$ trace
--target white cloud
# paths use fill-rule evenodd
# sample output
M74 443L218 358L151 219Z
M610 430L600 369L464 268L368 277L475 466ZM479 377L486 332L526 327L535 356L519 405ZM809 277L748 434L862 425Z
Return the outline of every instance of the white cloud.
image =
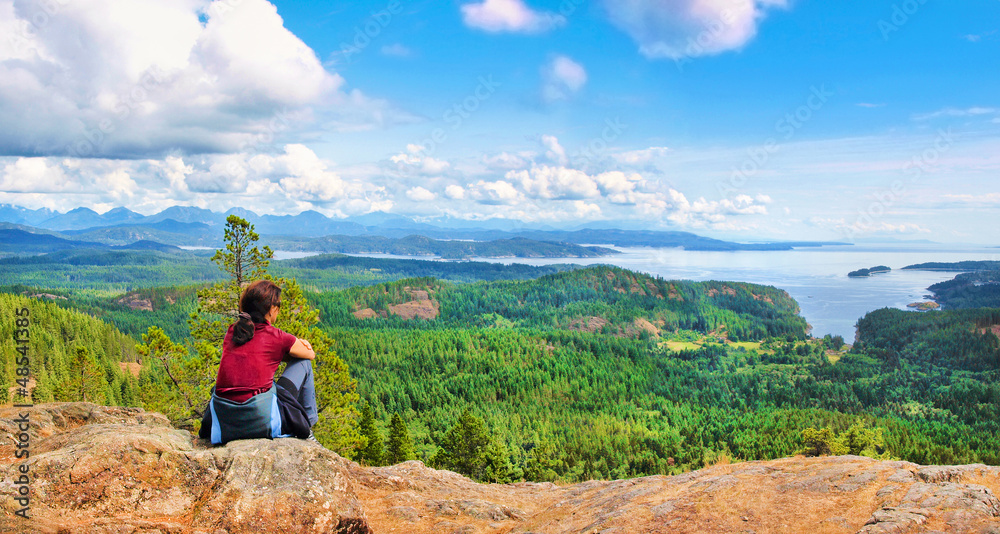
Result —
M997 35L998 31L993 29L992 31L986 32L982 34L969 34L962 37L963 39L973 43L977 43L984 40L988 38L992 38Z
M559 210L561 200L576 206L570 212L577 212L583 206L592 206L604 213L602 206L618 209L632 217L639 216L654 221L666 221L683 226L699 228L709 227L732 229L729 218L733 216L767 215L766 205L772 201L769 196L760 194L755 197L739 195L731 199L709 200L702 198L692 201L679 191L645 179L641 174L612 171L592 175L580 170L566 167L534 164L530 169L509 171L501 182L480 182L469 188L477 192L471 197L485 204L513 204L528 201L546 206L545 210ZM594 208L585 208L594 213Z
M464 199L466 195L466 190L462 187L454 184L446 187L445 191L445 195L449 198L455 200L459 200Z
M511 171L505 175L506 182L519 184L523 192L531 198L544 199L579 199L599 197L601 193L594 179L581 171L564 167L537 166L529 170Z
M205 0L82 0L70 2L0 0L0 31L6 37L0 47L0 149L0 154L135 157L159 156L177 151L189 154L231 152L279 132L304 127L320 117L343 126L386 122L386 104L357 93L343 93L344 79L324 69L313 50L285 28L275 6L264 0L242 0L237 5L221 0L211 3ZM40 20L45 22L29 29L30 19L57 10Z
M600 206L594 203L586 203L588 202L578 200L573 202L574 212L574 216L579 219L586 220L592 220L600 218L602 216L602 212Z
M543 135L541 139L542 145L546 148L545 157L557 165L566 165L568 162L568 158L565 150L561 145L555 136L547 135Z
M464 23L469 27L493 33L506 32L529 33L540 33L564 25L566 21L565 17L552 13L535 11L526 6L522 0L485 0L480 3L470 3L461 6Z
M99 185L104 185L103 189L107 191L113 199L119 202L124 202L135 195L137 188L137 184L124 169L116 169L116 170L104 176Z
M47 194L52 195L100 193L102 201L120 203L128 200L136 194L138 187L127 169L114 166L112 162L102 161L99 165L83 168L74 161L48 158L19 158L0 167L0 192L18 194Z
M492 155L484 155L481 160L487 168L497 170L503 170L520 169L526 167L531 154L511 154L507 152L501 152L500 154Z
M0 191L24 193L56 193L65 191L72 187L62 166L52 164L45 158L18 158L17 160L4 166L3 174L0 178Z
M224 211L232 207L241 207L260 213L294 213L311 209L339 217L379 210L389 211L395 203L384 185L355 177L346 178L329 162L320 158L305 145L289 144L278 154L221 154L180 157L173 156L160 160L133 160L46 158L0 158L0 202L35 208L42 207L64 211L82 206L93 208L123 206L145 213L153 213L174 205L188 205Z
M290 197L309 201L320 201L327 202L344 197L345 191L345 183L338 174L329 170L324 162L311 150L303 145L288 145L284 156L277 158L279 164L283 164L284 171L289 175L280 179L281 186Z
M943 196L950 200L964 204L978 204L982 205L989 204L1000 204L1000 193L991 192L989 193L985 193L973 195L971 194L947 194Z
M469 184L468 191L471 197L479 202L484 204L501 205L512 205L523 199L523 195L509 182L501 180L493 181L481 181L474 184Z
M719 54L726 51L740 49L756 35L758 25L770 8L787 6L787 0L604 0L604 4L613 23L631 36L637 43L642 54L650 58L666 58L677 59Z
M397 168L400 172L415 172L422 175L438 175L447 171L451 166L449 162L423 155L425 148L419 145L409 144L405 152L393 156L389 159Z
M964 108L966 109L948 108L942 109L934 112L923 114L915 115L912 120L919 121L923 121L945 117L974 117L988 115L996 115L1000 112L997 108L977 107Z
M542 76L543 80L542 93L543 101L552 102L560 100L566 100L581 89L586 84L588 77L584 67L567 56L560 55L553 58L553 60L542 68Z
M433 201L437 196L432 192L423 187L418 186L410 189L406 193L407 197L416 202L426 202Z
M727 215L764 215L768 212L765 207L755 204L755 199L747 195L739 195L732 199L725 199L717 201L700 198L694 201L689 201L683 193L670 188L669 193L669 209L665 214L668 220L680 225L698 228L709 226L717 228L731 228L726 225Z

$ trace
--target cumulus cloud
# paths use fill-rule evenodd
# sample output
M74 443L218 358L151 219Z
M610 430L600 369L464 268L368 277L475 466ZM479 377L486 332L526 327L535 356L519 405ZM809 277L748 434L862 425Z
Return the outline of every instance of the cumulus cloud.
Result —
M581 171L564 167L537 166L529 170L513 171L508 172L505 177L508 182L519 184L523 192L532 198L561 200L593 198L600 196L600 191L594 179Z
M407 197L416 202L428 202L433 200L436 198L436 194L423 187L418 186L408 190L406 193Z
M615 171L591 174L581 170L558 165L533 164L529 169L512 170L506 173L501 181L482 181L469 187L472 199L487 205L508 205L529 202L559 210L560 201L565 201L576 207L562 213L577 212L585 205L587 213L605 213L601 206L614 207L625 213L690 227L732 228L727 219L733 216L767 215L766 204L772 203L768 195L739 195L731 199L709 200L702 198L690 200L682 192L647 179L640 174Z
M437 175L446 172L451 166L449 162L423 155L425 148L419 145L411 144L407 146L406 151L391 157L390 160L397 168L400 172L415 172L422 175Z
M464 199L466 195L466 191L463 187L453 184L446 187L445 191L445 195L449 198L455 200L459 200Z
M158 157L177 151L188 154L234 152L265 134L273 136L275 119L293 122L329 114L349 123L376 121L379 113L385 114L385 103L343 91L344 79L324 69L313 50L285 28L275 6L264 0L243 0L234 6L232 2L199 0L85 0L66 2L0 0L0 30L6 35L0 53L0 154L10 155L65 155L83 157Z
M17 160L5 165L3 169L3 174L0 178L0 190L7 192L30 193L59 193L75 186L68 181L65 171L62 166L52 164L45 158L18 158Z
M593 220L601 217L602 213L600 206L594 203L587 203L586 201L573 201L574 214L576 218L584 220Z
M48 158L0 158L0 202L35 208L42 207L64 211L81 206L94 208L127 205L131 210L152 213L174 205L189 205L223 211L232 207L241 207L261 213L294 213L311 209L339 217L379 210L388 211L396 204L384 185L355 177L345 179L339 171L304 145L290 144L279 154L222 154L168 157L161 160L132 160Z
M310 201L327 202L344 197L345 191L345 183L338 174L328 169L326 164L311 150L303 145L294 144L286 146L286 151L284 155L277 158L277 163L282 166L286 177L280 179L281 186L290 197Z
M481 180L474 184L470 184L468 191L471 197L481 203L495 205L510 205L518 203L523 198L523 194L514 187L510 182L502 180L492 181L485 181Z
M500 154L486 155L482 156L482 162L487 168L495 170L503 170L520 169L526 167L530 158L531 154L511 154L507 152L501 152Z
M0 165L0 191L9 195L40 194L57 195L99 193L105 201L118 203L130 200L139 189L129 170L115 166L112 162L103 162L99 165L83 167L74 161L66 160L60 161L48 158L26 158L22 157Z
M741 48L756 36L758 25L765 17L769 9L787 6L788 0L603 0L612 23L630 35L638 43L640 52L647 57L676 59L711 55Z
M526 33L541 33L565 24L566 18L557 14L532 10L521 0L485 0L480 3L471 3L460 6L464 22L468 27L482 30L493 33L507 32Z
M651 147L646 149L634 150L613 154L611 158L622 164L636 166L642 166L660 160L671 153L671 149L666 147Z
M542 68L542 76L543 80L542 93L543 100L550 103L561 100L566 100L579 91L586 84L588 77L586 71L583 66L568 57L560 55L555 57Z
M547 135L543 135L541 141L546 150L545 157L552 162L559 165L566 165L568 162L568 158L565 150L555 136Z

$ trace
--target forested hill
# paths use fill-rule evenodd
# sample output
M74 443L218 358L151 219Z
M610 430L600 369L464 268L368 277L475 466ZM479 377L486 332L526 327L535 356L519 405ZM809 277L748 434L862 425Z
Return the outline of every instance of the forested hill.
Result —
M954 279L934 284L928 288L934 293L934 299L943 307L947 309L967 309L989 307L1000 307L1000 261L963 261L951 263L927 263L907 266L903 269L916 270L951 271L960 272Z
M473 284L455 284L431 278L414 278L313 296L327 327L389 327L482 326L552 327L624 335L641 335L688 329L735 341L756 340L773 337L805 338L807 326L796 302L785 292L774 287L735 282L691 282L673 281L612 266L601 265L543 276L534 280L480 282ZM412 321L416 318L430 321Z
M982 271L993 271L1000 270L1000 261L983 260L985 261L965 261L945 263L946 262L932 262L910 265L902 268L908 270L922 270L963 272Z
M279 236L268 236L262 240L276 250L336 253L415 255L436 256L446 259L466 259L474 257L504 258L508 257L527 258L582 258L608 256L621 253L616 250L604 247L588 246L550 240L540 240L518 237L485 241L439 240L419 235L410 235L399 238L392 238L374 235L355 236L331 235L318 238Z
M62 308L51 302L44 302L24 296L0 293L0 336L4 341L0 346L0 372L3 378L0 390L0 404L21 401L16 395L19 386L33 391L34 402L71 401L86 401L112 405L138 405L135 376L138 372L135 342L113 326L80 312ZM31 381L18 384L17 368L26 356L31 372ZM17 338L30 340L27 344L15 343L15 327L18 331Z

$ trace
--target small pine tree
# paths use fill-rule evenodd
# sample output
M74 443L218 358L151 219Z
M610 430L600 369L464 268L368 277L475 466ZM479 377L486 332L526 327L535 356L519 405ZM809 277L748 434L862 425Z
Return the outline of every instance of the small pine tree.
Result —
M357 449L355 460L362 462L369 466L379 466L384 465L385 457L385 451L383 445L383 439L375 424L374 414L370 404L366 402L361 409L361 419L359 425L360 434L364 441L364 445Z
M392 465L415 459L415 455L412 442L405 423L402 418L398 413L394 413L391 419L389 431L387 451L387 463Z
M546 481L550 482L555 481L558 477L557 469L562 466L562 459L557 452L554 444L547 440L539 440L535 438L535 446L532 450L525 471L525 476L528 480L537 481Z
M483 477L484 481L499 484L504 484L512 482L514 478L514 470L510 460L510 455L507 446L502 440L494 438L486 450L484 456L484 464Z
M59 388L63 400L89 402L100 404L105 402L105 375L97 361L93 357L88 349L84 347L77 347L70 366L71 370L70 376Z
M452 470L479 480L483 480L483 469L485 465L485 452L491 440L482 420L472 414L470 410L466 409L446 435L440 444L440 448L431 461L435 467Z
M486 451L491 442L490 435L483 420L473 415L471 410L466 409L452 428L448 432L440 444L440 448L431 460L431 465L443 469L449 469L478 480L484 480L486 463Z
M183 428L192 427L201 417L201 405L193 399L200 398L200 394L193 385L198 380L190 375L196 370L189 366L188 350L184 346L172 342L163 330L153 325L142 337L143 344L137 346L137 352L147 360L143 368L144 378L150 378L150 373L163 371L170 385L165 384L158 387L147 383L140 391L140 397L143 407L148 410L163 413L174 423Z

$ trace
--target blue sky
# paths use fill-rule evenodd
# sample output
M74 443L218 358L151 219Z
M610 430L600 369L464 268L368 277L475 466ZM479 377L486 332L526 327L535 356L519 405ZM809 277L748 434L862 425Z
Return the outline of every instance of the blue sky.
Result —
M82 205L102 211L121 205L148 214L174 204L224 209L238 205L262 213L295 213L311 208L337 218L382 210L426 220L502 218L558 227L610 220L653 229L677 229L733 239L920 239L997 244L989 229L999 223L1000 89L1000 1L637 0L501 0L326 3L252 0L136 0L126 9L109 0L58 2L0 0L0 29L13 36L0 53L0 203L65 210Z

